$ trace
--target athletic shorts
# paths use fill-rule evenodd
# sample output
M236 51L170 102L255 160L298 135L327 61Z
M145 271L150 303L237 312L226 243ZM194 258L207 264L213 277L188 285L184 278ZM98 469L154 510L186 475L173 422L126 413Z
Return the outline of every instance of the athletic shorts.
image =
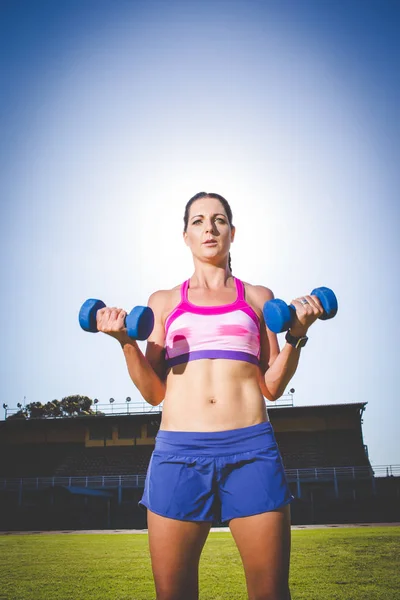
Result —
M155 513L169 518L187 521L214 521L225 522L233 518L249 516L273 510L289 503L295 498L291 493L285 474L282 460L271 423L267 421L252 426L231 430L212 432L191 432L159 430L155 439L155 447L150 459L145 482L144 494L138 504L144 510L149 509Z

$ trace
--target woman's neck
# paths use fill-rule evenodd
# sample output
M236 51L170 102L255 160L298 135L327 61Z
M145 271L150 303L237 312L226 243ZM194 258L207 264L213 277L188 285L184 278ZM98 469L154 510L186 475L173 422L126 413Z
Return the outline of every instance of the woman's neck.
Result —
M233 287L235 286L232 274L227 266L224 268L217 268L213 265L211 269L205 269L203 268L195 270L190 279L190 287L194 288L196 287L206 289L215 290L227 287ZM230 286L226 283L230 280Z

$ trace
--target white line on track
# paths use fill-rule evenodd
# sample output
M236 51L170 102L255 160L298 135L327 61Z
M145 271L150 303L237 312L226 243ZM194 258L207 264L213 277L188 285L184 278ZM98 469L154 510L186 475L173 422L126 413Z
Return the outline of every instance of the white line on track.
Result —
M21 531L0 531L0 535L38 535L67 534L148 534L148 529L106 529L104 530L43 530ZM360 527L378 527L389 526L396 527L400 526L400 522L396 522L392 523L356 523L334 524L321 524L299 525L292 525L291 530L308 529L318 529ZM217 527L209 529L212 532L230 532L229 527Z

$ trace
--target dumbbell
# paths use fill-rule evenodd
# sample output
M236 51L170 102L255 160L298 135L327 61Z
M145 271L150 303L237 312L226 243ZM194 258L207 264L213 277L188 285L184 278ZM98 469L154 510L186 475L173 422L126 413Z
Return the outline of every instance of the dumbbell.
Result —
M278 299L273 299L264 303L263 311L264 319L266 324L271 331L275 333L279 333L288 330L291 326L292 321L297 309L292 304L288 305L282 300ZM332 290L326 287L320 287L314 289L310 294L318 297L325 312L318 318L324 320L331 319L336 315L338 308L337 298Z
M127 330L128 336L136 340L146 340L150 335L154 326L154 314L150 307L137 306L126 316L124 324ZM88 299L83 304L79 313L79 324L85 331L94 333L98 332L96 316L98 310L107 307L101 300L93 299Z

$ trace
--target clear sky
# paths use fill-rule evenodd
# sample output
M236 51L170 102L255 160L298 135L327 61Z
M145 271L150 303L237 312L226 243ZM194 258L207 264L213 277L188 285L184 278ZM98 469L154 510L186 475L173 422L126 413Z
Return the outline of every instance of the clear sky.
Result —
M234 275L250 283L265 285L287 302L320 286L330 286L338 296L339 310L334 320L313 324L296 373L288 387L295 387L295 405L368 402L363 418L364 439L373 465L400 464L398 382L400 331L396 305L400 293L399 274L400 3L393 1L186 0L182 1L75 0L41 1L0 0L0 107L1 295L2 335L0 373L2 403L48 401L77 393L104 401L141 398L130 379L119 343L107 336L84 333L78 325L78 310L85 299L94 297L129 311L136 305L145 305L152 291L174 287L193 274L192 256L182 240L184 205L198 191L218 192L229 200L237 233L231 250Z

